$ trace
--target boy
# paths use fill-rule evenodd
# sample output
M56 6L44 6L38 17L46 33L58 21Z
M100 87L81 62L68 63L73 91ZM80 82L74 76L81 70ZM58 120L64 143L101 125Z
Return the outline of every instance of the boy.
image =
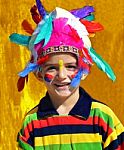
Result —
M25 36L16 34L12 34L10 37L11 41L26 46L28 46L31 51L31 59L26 68L19 74L20 78L18 82L18 90L21 91L29 72L33 72L37 78L45 83L48 91L37 106L30 111L25 118L22 128L18 135L18 141L20 149L29 150L57 150L61 149L74 150L113 150L117 149L124 150L124 127L109 107L99 102L92 98L80 87L80 80L85 78L89 73L92 63L95 62L99 68L105 72L112 80L115 80L115 75L110 67L94 50L91 46L89 36L93 36L95 32L104 29L101 25L92 21L94 19L92 13L94 10L90 5L78 10L73 10L69 12L61 8L57 8L52 12L48 14L44 9L39 0L37 0L37 5L40 15L36 14L36 5L31 9L34 15L32 15L34 20L38 25L34 32L29 31L33 36Z

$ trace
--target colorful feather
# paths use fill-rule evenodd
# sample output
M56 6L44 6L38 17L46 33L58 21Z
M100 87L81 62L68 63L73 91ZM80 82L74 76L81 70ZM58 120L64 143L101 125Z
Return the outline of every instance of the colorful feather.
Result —
M34 45L34 50L38 52L43 46L44 44L44 40L43 40L37 44Z
M41 58L37 61L37 64L40 65L47 61L49 58L49 56L47 55Z
M14 33L10 35L9 38L11 41L12 42L13 42L20 45L27 46L28 46L31 36L27 36L15 33Z
M77 33L75 29L70 26L71 32L68 33L68 35L72 37L74 40L75 41L79 42L81 39Z
M78 73L76 75L72 80L70 86L70 88L73 88L77 87L80 83L83 73L83 69L79 69Z
M93 60L95 62L99 69L100 69L107 74L107 75L111 80L115 81L116 77L113 71L107 62L101 58L102 57L98 55L92 47L89 49L89 53Z
M74 16L79 18L83 18L87 16L91 13L94 12L94 8L91 6L85 6L85 7L78 9L72 10L70 11Z
M34 44L38 44L40 42L45 39L44 46L47 44L51 36L52 30L52 21L53 19L51 15L49 16L47 17L49 18L46 18L44 23L40 24L39 25L38 27L40 30L38 34L34 43Z
M82 19L84 19L90 21L96 20L95 19L94 14L91 14L89 15Z
M80 19L80 22L85 25L88 32L91 33L92 33L103 30L104 28L101 24L93 21L90 22L90 21L82 19Z
M37 24L41 21L41 17L37 12L37 7L34 5L30 10L32 17L33 21Z
M67 24L68 20L67 18L58 18L54 20L53 23L53 30L49 41L45 47L44 45L44 48L45 50L52 46L69 45L74 45L72 46L79 48L77 49L82 49L83 45L83 41L82 40L79 36L76 30L71 26Z
M45 17L47 13L44 8L40 0L36 0L36 4L39 12L43 19L44 17L45 19Z
M88 51L84 46L82 50L84 56L85 56L88 61L89 64L92 64L93 62L91 57L88 52Z
M27 76L30 72L35 71L37 68L38 70L39 65L34 63L29 63L23 71L19 73L19 76L23 77Z
M84 73L87 74L90 72L90 65L85 62L83 58L79 56L78 62L79 66L79 68L82 68Z
M17 86L19 92L22 91L25 85L25 82L28 82L28 75L25 77L21 77L18 79Z
M31 34L35 31L32 29L31 23L30 25L29 22L26 20L25 19L22 23L22 26L25 31L30 34Z

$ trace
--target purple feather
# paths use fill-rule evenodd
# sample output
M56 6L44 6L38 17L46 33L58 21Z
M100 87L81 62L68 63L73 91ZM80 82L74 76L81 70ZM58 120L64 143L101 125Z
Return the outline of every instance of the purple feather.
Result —
M40 0L36 0L36 4L39 12L43 19L45 17L47 13L44 8Z
M76 17L80 18L84 18L89 15L90 15L90 13L94 12L94 8L91 6L86 6L84 7L79 9L71 10L70 12Z

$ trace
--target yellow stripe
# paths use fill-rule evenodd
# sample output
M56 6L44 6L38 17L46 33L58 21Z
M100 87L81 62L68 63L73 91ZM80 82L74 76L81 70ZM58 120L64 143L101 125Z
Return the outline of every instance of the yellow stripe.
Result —
M60 71L62 71L64 63L63 60L59 60L59 67Z
M121 122L119 120L112 110L107 106L101 103L95 102L93 102L91 108L92 109L98 108L99 109L106 114L112 118L113 122L113 126L115 126L119 124Z
M97 132L96 134L69 134L55 135L40 137L35 137L35 146L43 146L57 144L63 144L78 143L88 143L92 142L90 143L97 142L102 142L102 139L101 134L100 136Z
M124 133L124 127L121 123L119 124L115 127L115 128L117 135L117 136L121 134L123 131Z
M117 139L117 135L118 137L123 131L124 133L124 128L122 124L121 123L116 126L118 127L115 127L115 129L109 136L104 144L104 148L105 148L113 141Z

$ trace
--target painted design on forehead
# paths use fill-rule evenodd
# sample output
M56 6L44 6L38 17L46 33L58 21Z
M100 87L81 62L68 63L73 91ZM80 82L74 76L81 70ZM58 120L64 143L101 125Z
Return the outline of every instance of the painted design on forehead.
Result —
M59 60L59 67L60 71L62 71L64 63L63 60Z
M54 77L50 74L46 73L44 77L44 79L45 81L50 83L52 81Z

